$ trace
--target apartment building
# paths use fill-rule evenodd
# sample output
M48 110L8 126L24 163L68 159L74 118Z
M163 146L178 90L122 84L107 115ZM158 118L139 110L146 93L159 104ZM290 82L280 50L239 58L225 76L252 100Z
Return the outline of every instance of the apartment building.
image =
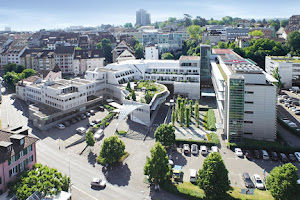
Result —
M141 10L136 11L136 25L146 26L151 24L151 16L148 12L147 14L147 11L143 9L139 9Z
M54 50L50 50L32 49L26 49L20 57L20 64L24 66L25 68L29 69L33 69L37 71L37 72L43 70L53 70L55 66L55 61Z
M264 38L268 38L270 39L275 38L275 28L273 27L252 27L249 29L249 33L253 31L260 31L264 34Z
M16 180L18 176L25 170L31 169L36 162L36 143L38 139L27 135L15 134L5 131L0 131L0 195L6 191L8 183Z
M103 67L104 65L104 61L105 59L103 55L103 50L101 49L93 50L75 50L73 64L73 70L72 68L73 73L77 75L79 74L83 74L88 70L93 70L97 68L98 67Z
M22 44L17 44L19 43L15 41L11 43L8 48L4 50L0 56L1 56L1 68L2 68L7 64L12 63L16 63L14 64L20 65L20 58L23 53L28 48L27 46Z
M234 40L239 36L248 36L249 32L249 28L235 27L226 27L227 40Z
M300 28L300 15L294 15L290 17L289 20L288 28L287 29L291 31L298 31Z
M159 59L159 55L158 48L157 46L153 46L149 45L150 46L146 46L145 49L145 59L148 60L157 60Z
M55 60L55 64L59 66L62 71L63 74L70 74L74 73L73 70L73 62L74 58L75 48L74 46L59 46L54 50L55 56L54 54Z
M221 40L223 41L227 40L227 36L226 27L225 25L206 25L205 28L208 32L214 31L215 32L220 32L221 34Z
M277 88L273 83L278 81L270 75L266 73L259 67L255 65L249 60L243 58L231 50L229 49L213 49L211 58L212 74L212 79L216 97L219 113L224 126L224 133L227 137L227 141L232 142L238 142L243 140L243 138L249 138L261 140L274 141L276 138L276 118L277 114L276 110L277 94Z
M267 73L273 76L273 72L277 67L281 78L282 87L288 89L292 87L294 85L299 85L300 83L300 57L277 56L276 56L266 56L265 59L265 68Z
M156 30L144 30L142 37L142 42L144 47L150 44L150 45L154 45L156 44L158 45L159 53L160 55L164 53L174 51L181 50L182 48L182 34L176 33L160 33Z
M246 27L250 27L251 24L249 20L243 19L238 19L234 22L236 22L238 26Z

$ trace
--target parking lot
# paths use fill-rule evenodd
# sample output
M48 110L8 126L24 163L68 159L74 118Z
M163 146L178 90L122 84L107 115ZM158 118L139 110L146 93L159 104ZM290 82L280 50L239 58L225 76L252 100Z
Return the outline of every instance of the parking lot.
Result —
M274 161L270 159L269 160L257 159L253 158L249 160L245 157L238 157L232 150L225 148L218 149L229 172L229 178L231 182L231 186L236 187L245 188L244 182L242 178L242 173L249 173L252 179L254 174L258 174L264 181L264 177L269 175L270 171L275 167L284 164L282 161ZM182 148L178 148L172 151L171 158L175 164L173 165L178 165L182 166L183 181L189 181L189 169L196 169L197 171L202 168L204 160L207 156L204 156L200 154L194 155L190 153L186 155L183 152ZM300 170L300 162L296 161L297 162L291 162ZM298 170L298 174L300 177L300 173ZM208 151L211 153L211 150Z

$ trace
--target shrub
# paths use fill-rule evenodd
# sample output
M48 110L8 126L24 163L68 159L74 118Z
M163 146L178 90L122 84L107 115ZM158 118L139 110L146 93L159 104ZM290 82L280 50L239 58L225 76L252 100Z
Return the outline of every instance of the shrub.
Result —
M207 134L207 138L209 142L212 142L216 144L217 146L220 142L219 139L216 133L212 132L209 134Z
M122 135L126 135L127 133L128 132L124 131L120 130L122 131L117 131L117 134Z
M107 123L104 125L108 126L109 124L109 122L105 122Z
M215 124L216 122L214 112L212 109L209 109L206 113L204 119L204 126L206 130L208 130L215 131L216 129Z

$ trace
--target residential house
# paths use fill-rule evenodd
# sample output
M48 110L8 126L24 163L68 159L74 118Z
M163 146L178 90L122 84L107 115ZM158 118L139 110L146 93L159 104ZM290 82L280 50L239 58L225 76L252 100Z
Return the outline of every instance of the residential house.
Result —
M98 67L103 67L105 58L104 58L102 49L95 49L93 50L75 50L73 64L73 70L72 68L73 73L77 75L79 74L83 74L88 70L93 70L97 68Z
M73 70L73 62L74 58L75 48L74 46L57 46L55 50L54 49L55 65L58 65L60 69L61 69L63 74L70 74L74 73Z
M117 58L126 50L132 54L134 54L134 51L132 47L124 41L120 42L112 51L113 58L113 62L117 62Z

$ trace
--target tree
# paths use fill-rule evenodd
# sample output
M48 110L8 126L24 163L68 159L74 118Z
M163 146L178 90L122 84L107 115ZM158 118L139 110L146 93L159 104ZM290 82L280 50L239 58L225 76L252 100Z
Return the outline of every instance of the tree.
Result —
M68 191L70 183L70 177L64 176L54 168L50 168L41 164L36 163L30 171L25 171L17 180L10 189L10 194L15 194L17 198L21 200L26 199L32 194L36 191L39 191L44 197L48 195L61 193L59 192L64 191Z
M291 50L292 52L296 54L300 54L300 32L295 32L297 31L293 32L288 35L287 42L286 42L288 46Z
M280 26L284 28L288 25L289 21L286 19L280 21Z
M277 66L273 72L273 77L279 81L276 83L275 84L280 91L282 87L281 78L281 76L280 76L278 67Z
M190 111L190 118L193 114L193 100L189 100L189 105L190 109L189 107Z
M100 46L101 48L103 51L103 52L105 59L106 62L111 63L112 61L112 52L111 54L112 48L111 41L109 39L103 38L99 46L99 42L97 45L98 49Z
M174 127L168 124L161 124L156 130L154 134L156 141L161 143L164 146L170 146L174 144L175 142L175 131Z
M176 21L177 19L174 17L169 17L167 23L167 25Z
M185 103L181 102L180 107L180 113L179 117L180 119L179 118L180 124L181 127L183 125L184 117L184 113L185 107L184 109L184 104Z
M174 58L174 56L170 53L163 53L162 55L162 59L167 60L173 60Z
M184 14L184 20L183 18L184 22L183 23L184 27L188 27L188 26L192 25L191 15L188 14Z
M274 27L276 32L277 31L278 31L280 27L280 24L276 23L277 22L272 22L270 25L270 27Z
M252 18L250 21L251 25L252 24L256 23L256 20Z
M151 101L153 97L153 95L148 92L147 92L144 98L145 98L146 103L149 104Z
M24 69L22 73L24 74L24 78L27 78L36 74L36 71L32 69L25 69L25 71Z
M251 35L254 36L264 36L264 33L262 31L258 30L255 30L248 33Z
M132 90L131 94L132 100L136 101L136 95L134 90Z
M186 107L185 112L185 123L186 127L189 127L190 119L190 108L188 107Z
M270 173L270 176L267 177L266 185L267 187L270 191L273 197L277 200L290 200L297 199L296 196L296 192L298 187L297 184L298 175L297 174L297 169L292 163L288 163L274 168L273 169Z
M13 71L11 72L7 72L3 77L7 84L13 89L15 88L15 84L19 81L20 81L24 74L20 73L22 74L18 74Z
M176 118L176 112L175 114L176 111L174 107L172 108L172 112L171 119L173 128L174 127Z
M166 152L166 151L162 145L158 142L153 146L155 147L150 150L151 154L151 158L147 157L147 159L146 163L144 167L144 175L148 175L151 182L157 184L163 181L168 179L170 177L171 167L168 163L168 158Z
M190 36L190 38L194 39L198 41L201 37L202 31L201 26L197 25L192 25L188 27L187 30L187 31Z
M222 21L226 24L232 24L233 22L233 18L229 16L226 16L222 18Z
M124 27L127 28L133 28L133 27L132 23L125 23Z
M125 145L123 141L117 138L119 137L116 136L112 136L110 137L105 139L101 147L100 153L98 159L102 161L102 163L111 164L119 161L121 158L125 153Z
M144 57L144 48L142 44L138 43L139 44L136 44L134 48L135 52L134 54L137 59L145 58Z
M132 91L130 83L130 81L128 81L125 89L130 92Z
M18 73L22 73L23 71L24 69L25 71L25 67L23 65L19 65L16 67L16 71L14 72Z
M81 50L83 49L79 47L75 47L75 50Z
M210 45L211 43L212 42L208 39L206 42L207 45Z
M198 128L200 123L199 118L199 104L198 99L195 103L194 109L195 117L197 126Z
M13 72L11 71L16 72L17 66L15 63L8 63L10 64L6 64L4 67L4 74L6 74L8 72Z
M95 142L92 131L91 130L91 129L87 132L86 137L86 142L87 146L94 146Z
M197 181L199 187L205 191L207 197L209 197L212 199L222 199L226 193L230 188L230 182L228 178L228 170L227 170L220 154L218 153L212 153L205 159L203 165L202 169L199 170L199 177Z

